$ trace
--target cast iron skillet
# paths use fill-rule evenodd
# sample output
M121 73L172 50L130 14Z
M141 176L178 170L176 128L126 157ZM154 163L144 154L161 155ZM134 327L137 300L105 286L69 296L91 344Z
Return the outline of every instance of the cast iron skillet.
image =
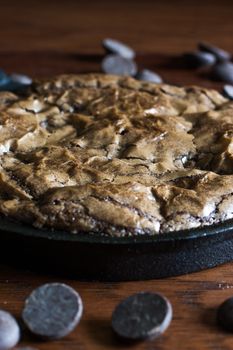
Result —
M188 273L211 267L233 260L233 220L229 220L224 223L207 227L153 236L147 236L119 238L115 238L93 234L84 234L74 235L59 231L40 230L32 227L11 222L0 218L0 234L1 260L13 263L17 265L22 264L27 267L60 274L71 277L89 280L123 281L130 280L142 280L172 276Z

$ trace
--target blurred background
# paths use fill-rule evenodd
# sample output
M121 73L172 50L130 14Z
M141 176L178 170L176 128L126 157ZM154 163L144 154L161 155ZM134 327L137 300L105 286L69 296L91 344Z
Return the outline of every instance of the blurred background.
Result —
M166 65L167 58L182 54L185 51L195 49L198 41L207 41L228 50L233 52L233 1L225 0L218 1L204 0L153 0L120 0L116 1L106 0L75 0L51 1L42 0L38 1L20 0L0 0L0 66L7 70L20 70L33 76L44 76L57 73L98 70L103 52L101 42L103 38L110 37L121 40L134 48L137 52L139 65L155 69L165 76L166 80L173 83L199 82L199 77L190 72L184 72L180 81L175 67ZM203 84L209 86L207 79Z
M69 52L94 53L101 52L100 42L105 36L115 37L126 42L134 47L137 52L156 52L179 53L180 51L192 49L198 40L212 41L228 50L233 50L233 1L221 0L217 1L211 0L120 0L100 0L96 1L92 0L49 0L32 1L26 0L0 0L0 52L10 51L47 50L55 50Z

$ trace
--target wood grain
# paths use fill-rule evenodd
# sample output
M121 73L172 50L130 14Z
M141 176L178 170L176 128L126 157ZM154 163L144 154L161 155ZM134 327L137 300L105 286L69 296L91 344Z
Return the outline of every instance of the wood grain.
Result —
M100 43L103 37L112 36L124 40L135 48L139 52L152 52L179 53L180 51L193 49L199 40L214 41L216 45L222 45L228 50L233 50L232 35L233 30L232 11L232 2L228 0L217 1L213 0L166 0L160 1L146 0L142 1L124 0L113 1L105 0L75 0L53 0L49 1L43 0L0 0L0 26L1 40L0 51L57 50L64 52L101 53Z
M232 37L233 33L233 3L225 0L218 1L167 1L95 1L22 1L2 0L0 4L0 66L10 72L23 72L35 77L43 77L61 73L99 71L103 52L100 43L103 37L110 36L124 40L133 46L138 51L137 62L140 67L152 68L159 72L167 82L177 84L200 84L204 86L221 88L222 84L209 81L202 73L182 68L177 57L184 51L193 49L199 40L208 40L228 50L233 51ZM160 280L124 283L110 283L84 282L50 276L0 264L0 308L11 311L19 320L24 300L33 289L43 283L57 281L68 283L81 293L84 303L84 316L78 328L69 336L59 341L47 343L40 342L24 330L21 345L30 345L42 350L60 350L65 348L72 350L126 349L165 350L229 350L233 348L233 335L225 332L217 327L215 319L216 308L226 298L233 295L233 262L210 270L174 278ZM139 291L151 291L163 293L171 300L174 310L174 316L171 326L162 337L156 340L129 346L119 341L112 332L110 326L111 313L118 302L130 294Z
M0 294L0 308L9 310L20 319L20 314L25 298L34 288L43 283L58 281L67 283L79 291L84 303L84 316L80 324L73 333L60 341L47 343L39 342L25 331L23 335L22 344L34 346L42 350L53 349L62 350L65 346L69 349L125 349L129 346L119 341L112 332L110 326L111 314L117 303L130 294L141 291L161 292L169 298L173 306L174 316L171 326L161 338L132 346L129 348L150 350L155 349L183 349L187 350L200 349L223 350L232 349L233 341L233 336L218 328L215 321L216 308L224 299L233 295L233 276L232 272L233 264L228 264L211 270L174 278L150 281L114 283L83 282L67 279L60 279L47 275L40 275L27 271L1 265Z

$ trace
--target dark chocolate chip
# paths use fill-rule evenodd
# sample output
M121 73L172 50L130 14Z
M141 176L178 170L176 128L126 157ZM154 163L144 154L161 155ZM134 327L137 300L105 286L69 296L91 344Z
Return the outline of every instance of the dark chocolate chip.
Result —
M31 86L32 80L28 76L19 74L13 74L10 76L9 76L2 70L0 70L0 91L7 91L18 92L22 92L26 91L27 88L30 84Z
M195 51L197 52L189 52L184 54L183 57L184 62L187 67L193 68L197 68L205 66L210 66L214 64L215 64L216 60L215 56L212 54L208 52Z
M32 79L29 77L25 75L19 74L13 73L15 74L10 75L10 79L14 82L24 85L31 85L32 83Z
M152 71L147 69L143 69L136 74L135 78L142 81L146 81L155 83L159 84L163 82L162 78L156 73Z
M29 85L24 85L20 83L10 80L9 81L3 84L0 84L0 91L4 91L19 92L23 92L27 90L28 86Z
M232 100L233 100L233 85L224 85L223 90L223 95L228 98Z
M132 59L135 57L135 53L133 49L121 42L110 38L105 38L102 43L107 53L111 53L116 54L124 58L128 59Z
M213 68L210 74L211 74L211 77L217 80L222 81L229 83L233 83L233 63L229 62L223 62L216 64Z
M56 339L64 337L72 331L81 319L83 307L81 298L75 290L65 284L55 283L46 284L39 287L33 291L26 301L22 315L23 320L30 331L36 335L49 339Z
M219 324L221 326L225 329L229 331L233 332L233 296L222 303L218 309L217 314L217 321Z
M121 57L122 56L111 54L113 55L108 55L103 59L102 64L102 69L104 73L117 75L128 76L132 76L136 75L137 71L137 66L135 62L131 60Z
M11 314L2 310L0 310L0 350L5 350L9 349L13 347L18 343L20 336L20 330L18 324L14 318Z
M0 87L10 82L11 80L9 76L2 70L0 70Z
M222 49L212 45L208 43L202 42L198 44L199 51L200 50L206 52L208 52L214 55L218 61L227 61L231 59L231 54L228 52Z
M163 295L146 292L134 294L121 302L116 308L112 316L112 327L116 334L121 337L128 340L139 340L155 338L160 335L166 330L170 323L172 318L172 308L170 303Z

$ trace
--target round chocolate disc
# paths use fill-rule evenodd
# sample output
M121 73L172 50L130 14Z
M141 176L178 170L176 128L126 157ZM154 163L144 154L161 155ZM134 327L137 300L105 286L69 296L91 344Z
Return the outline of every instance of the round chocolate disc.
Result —
M217 80L232 84L233 82L233 63L229 62L223 62L216 64L213 68L211 74L212 77Z
M81 319L83 308L82 301L78 293L73 289L65 284L55 283L43 285L34 290L28 298L25 303L22 315L24 322L31 332L44 338L52 339L56 339L64 337L72 331Z
M10 77L12 81L23 85L31 85L32 83L32 79L28 76L20 74L14 73L10 75Z
M140 80L154 83L159 84L161 84L163 81L161 77L156 73L152 71L147 69L142 69L144 70L139 71L137 75L136 74L136 79Z
M198 68L206 66L210 66L214 65L216 61L216 57L211 53L202 51L198 51L194 52L188 52L183 55L183 59L186 66L190 68Z
M1 310L0 311L0 350L5 350L9 349L13 347L18 343L20 336L20 330L18 324L13 316L9 313L5 311Z
M170 323L172 318L172 308L170 303L163 295L146 292L135 294L122 301L116 308L112 316L112 327L116 334L124 339L133 340L141 340L149 338L149 339L157 337L163 333L166 330Z
M108 55L103 59L102 64L102 69L104 73L116 75L129 76L134 76L137 72L137 67L136 63L132 60L124 58L118 55L110 54L112 55Z
M233 100L233 85L226 84L225 86L224 84L223 91L224 96L232 100Z
M135 57L135 53L134 50L127 45L117 40L109 38L107 38L103 40L103 47L105 48L106 52L116 54L124 58L128 59L132 59Z
M218 309L217 314L217 320L219 324L220 325L225 329L229 331L233 332L233 296L222 303Z
M231 54L228 52L218 47L217 47L205 42L200 42L198 45L199 50L210 53L214 55L218 61L227 61L231 59Z

